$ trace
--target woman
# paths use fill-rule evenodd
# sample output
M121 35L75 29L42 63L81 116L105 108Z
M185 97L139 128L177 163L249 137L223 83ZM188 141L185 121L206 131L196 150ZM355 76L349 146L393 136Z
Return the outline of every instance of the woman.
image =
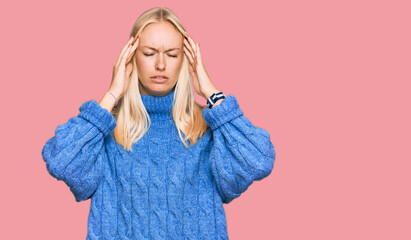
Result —
M244 115L233 95L226 96L213 85L204 68L199 47L188 35L178 17L167 8L153 8L143 13L133 26L130 39L124 47L114 67L112 81L109 89L98 103L93 100L83 103L78 116L70 118L68 122L57 127L54 136L45 143L42 154L49 173L69 186L77 202L91 198L91 207L88 219L88 230L87 239L196 239L228 239L225 212L222 204L231 202L249 187L254 180L261 180L272 172L275 153L268 131L253 125ZM191 79L197 93L209 101L207 107L197 104L194 100Z

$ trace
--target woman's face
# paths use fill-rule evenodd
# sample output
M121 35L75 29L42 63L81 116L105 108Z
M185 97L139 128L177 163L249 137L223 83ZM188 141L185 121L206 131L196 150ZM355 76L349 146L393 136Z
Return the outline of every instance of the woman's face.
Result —
M182 64L184 55L183 46L183 37L179 31L168 21L157 23L151 23L146 26L142 32L135 54L140 85L139 83L140 94L145 95L163 96L171 92L177 82ZM165 79L158 79L152 78L158 75L167 77Z

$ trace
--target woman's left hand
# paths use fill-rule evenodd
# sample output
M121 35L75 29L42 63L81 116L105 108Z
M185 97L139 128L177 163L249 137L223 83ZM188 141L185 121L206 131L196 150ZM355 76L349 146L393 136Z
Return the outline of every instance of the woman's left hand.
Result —
M189 70L192 77L193 84L195 89L197 93L207 99L214 93L219 92L210 79L206 71L202 61L201 54L199 48L199 44L194 42L189 36L188 39L184 37L184 51L189 60Z

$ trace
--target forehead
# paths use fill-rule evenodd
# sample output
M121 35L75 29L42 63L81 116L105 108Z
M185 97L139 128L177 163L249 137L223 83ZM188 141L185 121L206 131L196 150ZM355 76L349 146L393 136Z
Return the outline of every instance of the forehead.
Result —
M158 23L151 23L146 26L143 30L141 34L140 41L139 45L143 46L147 46L156 48L171 48L178 47L183 44L183 37L181 33L176 29L174 25L166 21Z

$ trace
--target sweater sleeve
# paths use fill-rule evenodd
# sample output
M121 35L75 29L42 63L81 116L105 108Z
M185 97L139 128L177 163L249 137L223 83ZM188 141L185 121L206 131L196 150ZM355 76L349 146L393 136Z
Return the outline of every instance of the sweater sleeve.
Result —
M244 116L242 111L239 107L237 100L233 95L229 95L218 104L211 109L205 107L202 111L203 117L213 132L213 139L210 154L210 163L212 174L214 178L223 203L228 203L245 191L256 180L261 180L269 175L272 171L274 165L275 153L274 147L270 140L270 134L265 130L255 126Z
M63 180L69 186L71 191L74 195L77 202L90 198L97 188L103 173L104 163L107 159L107 154L104 139L116 126L116 122L114 117L110 112L103 108L95 100L91 100L81 104L79 115L71 118L64 124L58 126L55 131L55 135L47 141L42 151L42 155L49 173L58 180Z

